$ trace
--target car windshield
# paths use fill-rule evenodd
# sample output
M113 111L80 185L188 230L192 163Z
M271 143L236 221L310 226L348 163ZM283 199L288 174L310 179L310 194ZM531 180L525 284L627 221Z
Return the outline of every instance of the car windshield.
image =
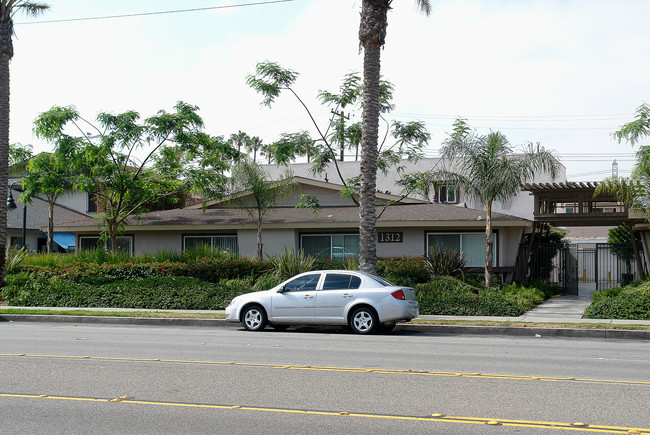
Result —
M393 286L395 285L386 280L382 278L372 275L367 275L367 277L371 280L375 282L381 286Z

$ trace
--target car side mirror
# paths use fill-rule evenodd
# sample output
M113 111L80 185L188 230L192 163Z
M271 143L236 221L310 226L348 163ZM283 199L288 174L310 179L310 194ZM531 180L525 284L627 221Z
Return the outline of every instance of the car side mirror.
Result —
M287 291L286 286L282 286L277 292L279 293L283 293Z

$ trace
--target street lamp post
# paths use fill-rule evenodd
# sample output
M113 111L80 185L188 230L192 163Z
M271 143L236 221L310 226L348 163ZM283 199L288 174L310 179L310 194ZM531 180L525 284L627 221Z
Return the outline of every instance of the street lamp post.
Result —
M23 208L22 231L22 248L26 248L26 215L27 205L23 203ZM16 204L13 198L12 192L13 186L19 181L15 181L9 186L7 205L7 209L12 210L17 208Z

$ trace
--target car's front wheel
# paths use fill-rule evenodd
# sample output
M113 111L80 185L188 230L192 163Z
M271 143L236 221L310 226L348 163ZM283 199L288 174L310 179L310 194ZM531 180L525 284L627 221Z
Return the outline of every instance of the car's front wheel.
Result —
M265 311L261 306L257 305L251 305L246 307L242 313L241 317L241 321L245 329L252 331L256 331L264 329L267 323L267 317Z
M354 332L360 334L371 334L376 330L379 322L377 315L373 309L365 307L360 307L353 311L350 317L349 324L353 331Z

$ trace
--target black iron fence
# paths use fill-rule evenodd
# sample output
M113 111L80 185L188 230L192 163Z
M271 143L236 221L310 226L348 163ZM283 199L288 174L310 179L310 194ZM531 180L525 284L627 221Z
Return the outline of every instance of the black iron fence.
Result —
M527 243L520 245L519 259L517 267L516 281L527 282L539 280L558 287L568 294L577 294L578 283L596 283L596 289L602 289L623 286L639 278L635 255L631 244L609 244L605 243L582 247L577 244L560 243L556 244L533 244L531 248ZM641 262L645 270L645 255L643 251L639 251Z

